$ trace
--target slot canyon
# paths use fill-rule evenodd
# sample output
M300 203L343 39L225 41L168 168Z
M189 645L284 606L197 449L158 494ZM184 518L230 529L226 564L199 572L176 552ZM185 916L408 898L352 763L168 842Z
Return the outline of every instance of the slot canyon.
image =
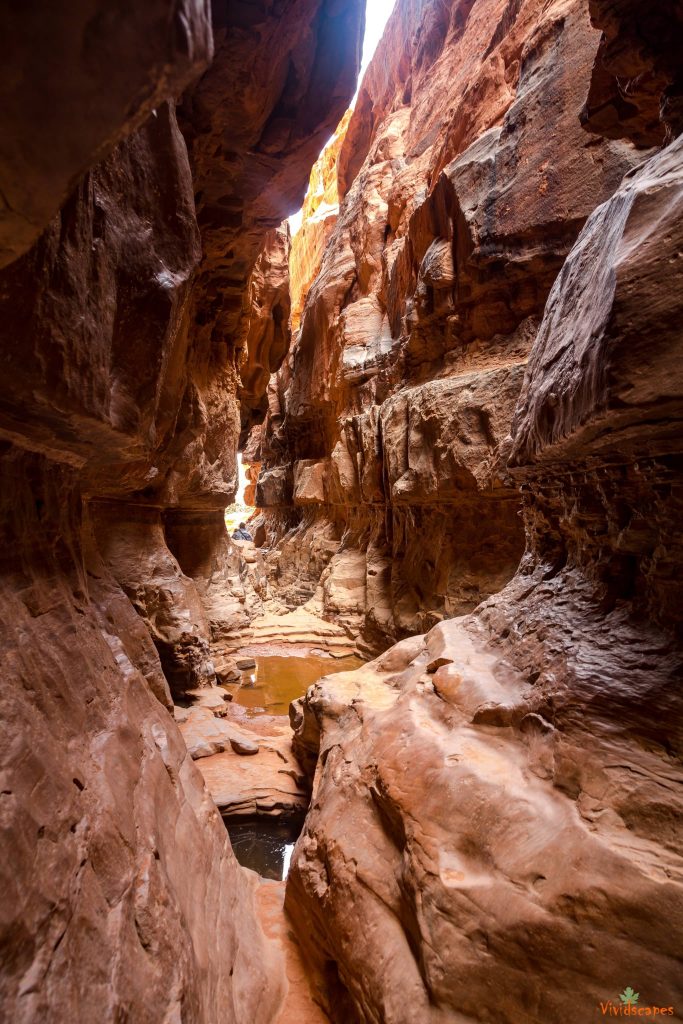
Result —
M614 1016L683 1017L683 3L672 0L394 0L377 29L379 0L84 0L53 4L7 2L0 9L5 58L0 65L0 459L3 544L0 548L0 1021L15 1024L555 1024Z

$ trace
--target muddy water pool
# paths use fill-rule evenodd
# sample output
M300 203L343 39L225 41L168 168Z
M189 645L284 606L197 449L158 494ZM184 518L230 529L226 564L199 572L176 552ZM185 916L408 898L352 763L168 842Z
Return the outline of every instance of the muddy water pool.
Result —
M364 662L354 655L338 658L302 652L298 653L253 654L254 667L241 671L241 680L224 688L233 694L233 703L244 707L248 718L263 716L288 716L290 702L304 695L310 686L324 676L359 668ZM247 820L238 818L224 819L235 855L240 864L255 871L265 878L281 880L286 878L295 844L303 826L304 816L272 818L265 815Z
M359 668L363 663L359 657L351 656L337 659L315 655L291 656L259 655L254 658L256 664L255 668L244 670L240 683L226 687L233 693L234 702L248 709L248 716L269 715L287 715L292 701L304 695L310 685L326 675Z

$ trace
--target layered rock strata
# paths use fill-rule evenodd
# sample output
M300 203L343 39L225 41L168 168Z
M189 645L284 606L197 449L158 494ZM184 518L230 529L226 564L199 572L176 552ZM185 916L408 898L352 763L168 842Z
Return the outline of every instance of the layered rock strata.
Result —
M2 146L3 254L11 261L0 276L3 378L0 417L3 520L2 571L2 750L3 882L0 989L3 1016L18 1022L39 1020L254 1021L273 1021L283 993L282 979L256 922L252 887L235 862L223 825L168 710L172 696L216 680L210 644L221 637L243 588L221 516L235 488L235 452L240 431L239 386L259 404L248 355L242 359L247 284L268 232L296 205L319 147L341 117L354 88L362 20L361 5L309 0L277 6L213 4L213 28L206 3L154 3L135 14L124 4L57 5L53 12L7 11L16 48L1 75L24 105L6 105ZM285 352L274 303L269 306L273 329L255 332L253 365ZM204 70L214 38L215 61L181 102L185 138L177 125L175 95Z
M236 704L216 710L194 706L186 711L176 710L176 717L180 716L180 729L191 757L195 760L216 805L224 817L231 820L242 818L303 816L307 810L310 794L308 781L292 751L291 732L286 717L261 716L247 720L245 710Z
M525 549L519 490L507 469L508 437L527 359L549 291L580 228L596 205L614 192L624 173L640 158L630 144L596 139L581 129L580 118L600 40L584 2L480 2L437 5L398 3L364 81L337 161L342 206L317 277L308 293L296 344L270 388L268 417L261 441L262 468L256 498L265 511L270 570L276 594L291 607L313 598L325 615L344 621L350 634L374 649L475 606L510 580Z
M476 610L395 646L362 671L321 681L293 711L297 750L315 781L312 808L295 855L286 899L334 1020L343 1021L491 1021L527 1024L619 1013L620 994L633 977L641 1012L675 1014L683 999L680 951L683 937L683 785L683 655L681 623L681 454L683 387L680 377L683 142L680 137L642 162L589 218L551 289L517 401L505 461L523 497L527 551L513 580ZM606 42L633 64L633 37L608 20ZM642 122L628 111L619 133L640 143ZM654 98L666 129L669 93L665 84ZM662 80L666 83L668 37L662 37ZM646 20L645 6L629 5Z

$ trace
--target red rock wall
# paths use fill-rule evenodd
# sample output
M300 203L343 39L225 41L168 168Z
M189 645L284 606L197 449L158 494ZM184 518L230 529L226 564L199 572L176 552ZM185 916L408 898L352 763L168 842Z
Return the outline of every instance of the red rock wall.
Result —
M4 894L1 944L0 999L4 1019L17 1021L123 1019L153 1021L273 1020L283 986L254 918L254 896L234 858L222 821L168 711L168 686L146 626L101 560L83 502L76 468L2 442L3 526L1 597L3 668L0 695L2 718L2 881Z
M240 381L238 392L243 421L249 426L254 420L263 421L267 411L267 390L270 376L279 369L290 347L291 337L290 323L291 315L289 264L291 244L289 228L286 221L283 226L267 233L264 246L251 273L245 295L245 306L236 347L238 353Z
M659 145L676 137L683 127L682 81L680 56L683 45L683 16L677 0L664 0L644 15L641 0L590 0L589 6L592 20L603 32L582 120L587 130L611 138L627 138L640 147Z
M133 8L122 0L104 5L81 0L69 4L68 19L59 5L44 5L39 9L6 4L0 12L0 34L9 43L3 55L3 102L0 114L0 196L0 266L5 266L26 251L58 211L90 166L110 152L119 140L143 123L152 111L171 96L179 94L212 58L213 46L209 4L204 0L156 0Z
M16 95L17 66L22 67L21 107L4 112L0 163L5 201L1 224L7 265L0 275L0 346L4 370L0 414L0 459L3 477L1 741L4 906L0 931L2 1016L14 1020L250 1021L267 1022L275 1017L284 984L254 917L253 889L235 862L225 830L168 710L172 695L214 680L212 647L245 613L236 555L225 534L222 511L234 495L241 387L248 419L260 402L258 375L284 356L286 332L277 330L277 283L255 262L266 238L298 202L319 147L338 121L354 88L362 26L362 5L292 0L274 12L261 5L213 4L213 33L205 3L156 3L139 15L111 4L69 5L37 15L30 5L5 13L17 51L0 72ZM215 60L182 98L180 132L174 97L204 70L214 35ZM270 303L256 318L252 271ZM287 248L279 235L280 273Z
M272 386L257 502L269 511L270 534L280 542L271 562L279 596L292 606L314 596L326 615L341 616L352 634L374 649L473 607L512 578L524 549L520 493L506 468L512 417L524 377L526 361L550 289L583 223L597 204L609 196L638 157L629 144L590 137L579 123L601 36L589 23L587 3L486 0L419 5L399 1L362 85L339 158L340 192L345 195L320 271L309 292L296 345ZM302 544L314 553L305 566L300 561ZM297 530L286 532L294 514Z
M441 623L424 636L405 639L360 672L317 683L295 711L296 745L305 763L315 764L313 804L294 861L286 899L334 1020L436 1022L456 1019L524 1024L619 1015L625 983L634 986L640 1016L674 1015L683 1001L681 969L683 785L681 578L681 457L683 382L680 376L683 141L679 135L625 176L612 195L589 216L553 285L530 351L506 450L507 471L522 493L527 551L511 582L472 613ZM606 28L607 68L618 51L626 66L636 66L643 52L631 18L647 25L650 5L590 4L597 21ZM665 134L671 130L669 42L678 25L673 21L657 48L647 50L655 81L646 116ZM616 133L642 145L644 117L629 105ZM591 91L607 69L596 64Z

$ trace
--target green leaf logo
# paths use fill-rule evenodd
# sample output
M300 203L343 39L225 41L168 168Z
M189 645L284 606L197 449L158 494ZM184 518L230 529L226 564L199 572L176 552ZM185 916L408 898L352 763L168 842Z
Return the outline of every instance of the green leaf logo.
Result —
M639 997L639 993L635 992L629 985L619 997L622 1003L622 1004L630 1006L637 1004Z

